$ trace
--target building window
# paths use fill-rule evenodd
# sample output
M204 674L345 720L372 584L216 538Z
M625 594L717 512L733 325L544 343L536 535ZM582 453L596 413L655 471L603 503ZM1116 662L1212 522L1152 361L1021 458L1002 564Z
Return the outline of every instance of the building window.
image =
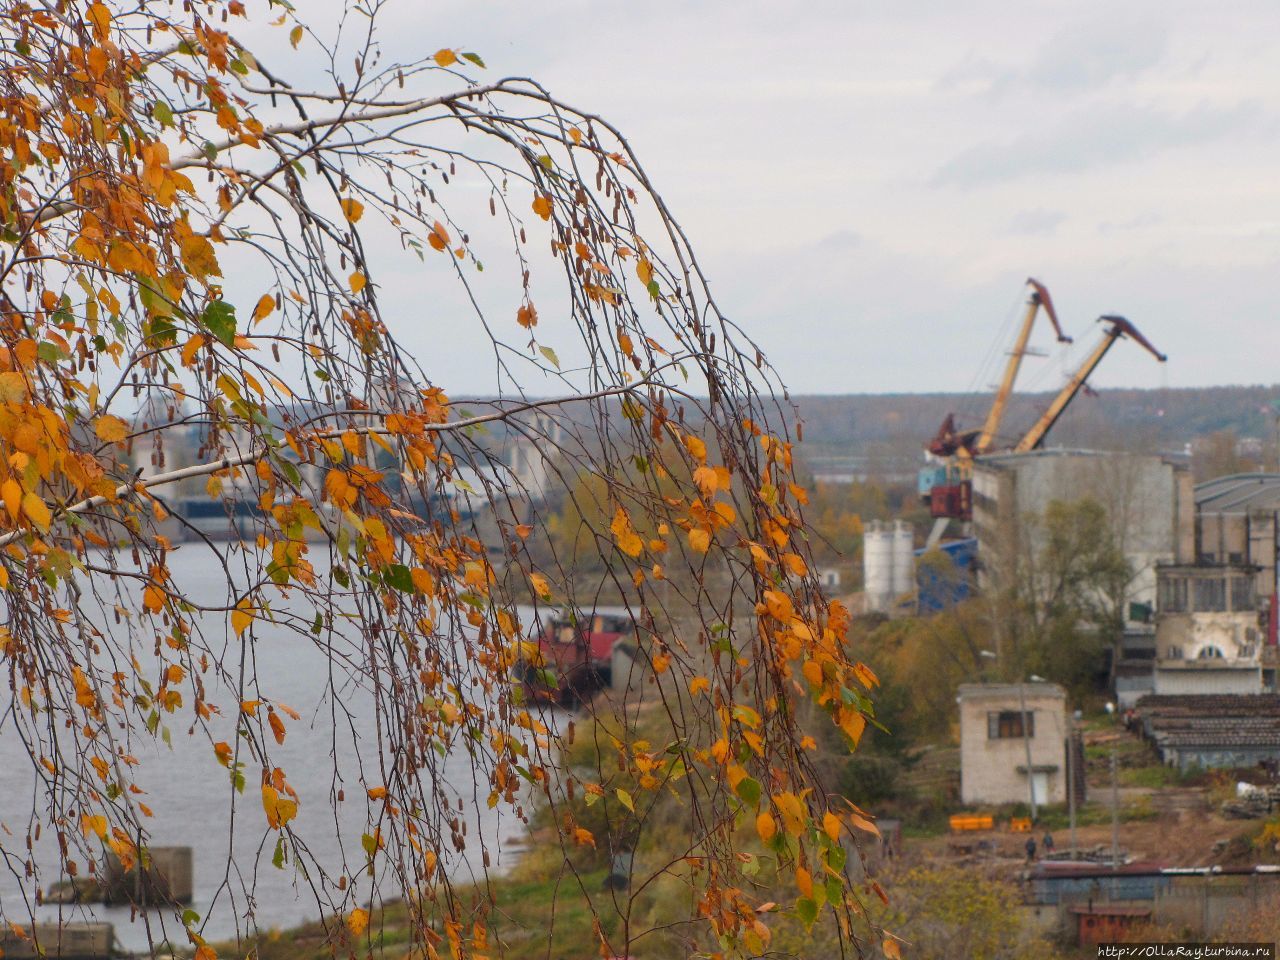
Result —
M1015 711L989 711L987 715L988 731L988 739L1004 739L1028 737L1034 738L1034 711L1029 711L1022 713Z
M1231 581L1231 607L1233 611L1250 611L1255 609L1253 582L1251 577L1234 577Z
M1204 660L1213 659L1224 659L1224 655L1222 650L1214 645L1209 645L1202 648L1198 654L1198 659Z
M1194 579L1194 611L1199 612L1224 612L1226 608L1226 596L1225 579L1221 577L1207 577Z
M1187 580L1182 577L1169 577L1160 579L1158 605L1161 612L1168 613L1182 613L1187 612Z

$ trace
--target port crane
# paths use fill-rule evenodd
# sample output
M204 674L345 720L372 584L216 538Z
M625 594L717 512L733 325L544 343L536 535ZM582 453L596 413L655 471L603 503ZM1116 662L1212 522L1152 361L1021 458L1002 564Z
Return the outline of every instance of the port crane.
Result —
M1097 322L1109 324L1099 342L1038 420L1013 448L1013 452L1026 452L1039 448L1046 436L1074 398L1086 384L1087 380L1111 348L1119 339L1130 338L1143 347L1162 363L1167 362L1167 356L1159 351L1126 318L1116 315L1103 315Z
M942 457L971 457L988 452L1001 424L1023 360L1028 352L1028 343L1038 311L1042 308L1052 324L1060 343L1071 343L1072 339L1064 334L1047 287L1034 278L1028 278L1025 284L1031 288L1022 320L1001 381L991 407L981 429L974 431L956 432L954 413L948 415L938 433L928 447L930 453Z
M1029 278L1030 293L1026 311L995 398L981 430L957 432L954 414L950 413L926 450L940 461L920 470L918 493L930 506L931 515L938 520L931 542L939 537L947 519L970 520L972 511L972 472L973 458L992 452L995 439L1007 407L1038 310L1043 307L1053 323L1059 342L1072 342L1063 332L1046 287ZM1126 318L1115 315L1103 315L1098 321L1108 325L1101 339L1032 427L1007 449L1013 452L1026 452L1039 448L1048 434L1117 340L1124 338L1133 339L1163 363L1167 360Z

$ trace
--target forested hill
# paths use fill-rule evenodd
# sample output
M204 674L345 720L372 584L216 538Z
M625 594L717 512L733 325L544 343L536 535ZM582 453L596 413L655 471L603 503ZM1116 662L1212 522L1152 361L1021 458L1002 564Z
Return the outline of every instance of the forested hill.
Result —
M1276 428L1271 403L1280 398L1280 385L1156 389L1108 389L1093 395L1081 393L1056 425L1047 442L1054 446L1070 445L1141 449L1179 449L1197 437L1228 429L1243 437L1270 437ZM961 427L979 427L991 402L991 394L938 393L934 394L816 395L794 397L804 421L804 442L810 452L855 453L860 448L874 447L886 452L918 448L933 435L948 412L955 412ZM1053 398L1053 393L1015 395L1004 419L1001 440L1012 443L1031 426Z

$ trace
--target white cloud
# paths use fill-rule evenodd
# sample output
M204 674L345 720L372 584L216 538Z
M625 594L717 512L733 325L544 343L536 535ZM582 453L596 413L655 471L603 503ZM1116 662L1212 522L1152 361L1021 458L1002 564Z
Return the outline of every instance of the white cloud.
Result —
M457 44L484 54L491 75L537 75L559 96L607 116L623 128L700 254L723 309L759 339L797 391L964 389L1030 272L1048 281L1069 325L1079 334L1102 311L1127 314L1171 357L1167 377L1172 384L1276 380L1280 292L1280 187L1273 172L1280 140L1280 6L1268 0L1243 0L1229 10L1191 0L1047 3L839 2L550 0L539 4L399 1L386 24L384 61ZM1115 350L1100 373L1101 383L1163 383L1141 351ZM449 358L454 392L482 391L492 374L492 357L470 360L462 350ZM389 289L396 302L411 303L419 292ZM401 275L386 271L382 283L395 288Z

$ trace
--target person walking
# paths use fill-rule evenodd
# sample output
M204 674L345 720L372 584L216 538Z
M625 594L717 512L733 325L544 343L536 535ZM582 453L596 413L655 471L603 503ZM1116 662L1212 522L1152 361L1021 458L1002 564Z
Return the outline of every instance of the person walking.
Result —
M1046 831L1042 841L1042 849L1045 857L1052 856L1055 849L1055 844L1052 832Z
M1030 863L1034 862L1036 855L1037 846L1034 837L1028 837L1025 846L1027 857L1027 862Z

